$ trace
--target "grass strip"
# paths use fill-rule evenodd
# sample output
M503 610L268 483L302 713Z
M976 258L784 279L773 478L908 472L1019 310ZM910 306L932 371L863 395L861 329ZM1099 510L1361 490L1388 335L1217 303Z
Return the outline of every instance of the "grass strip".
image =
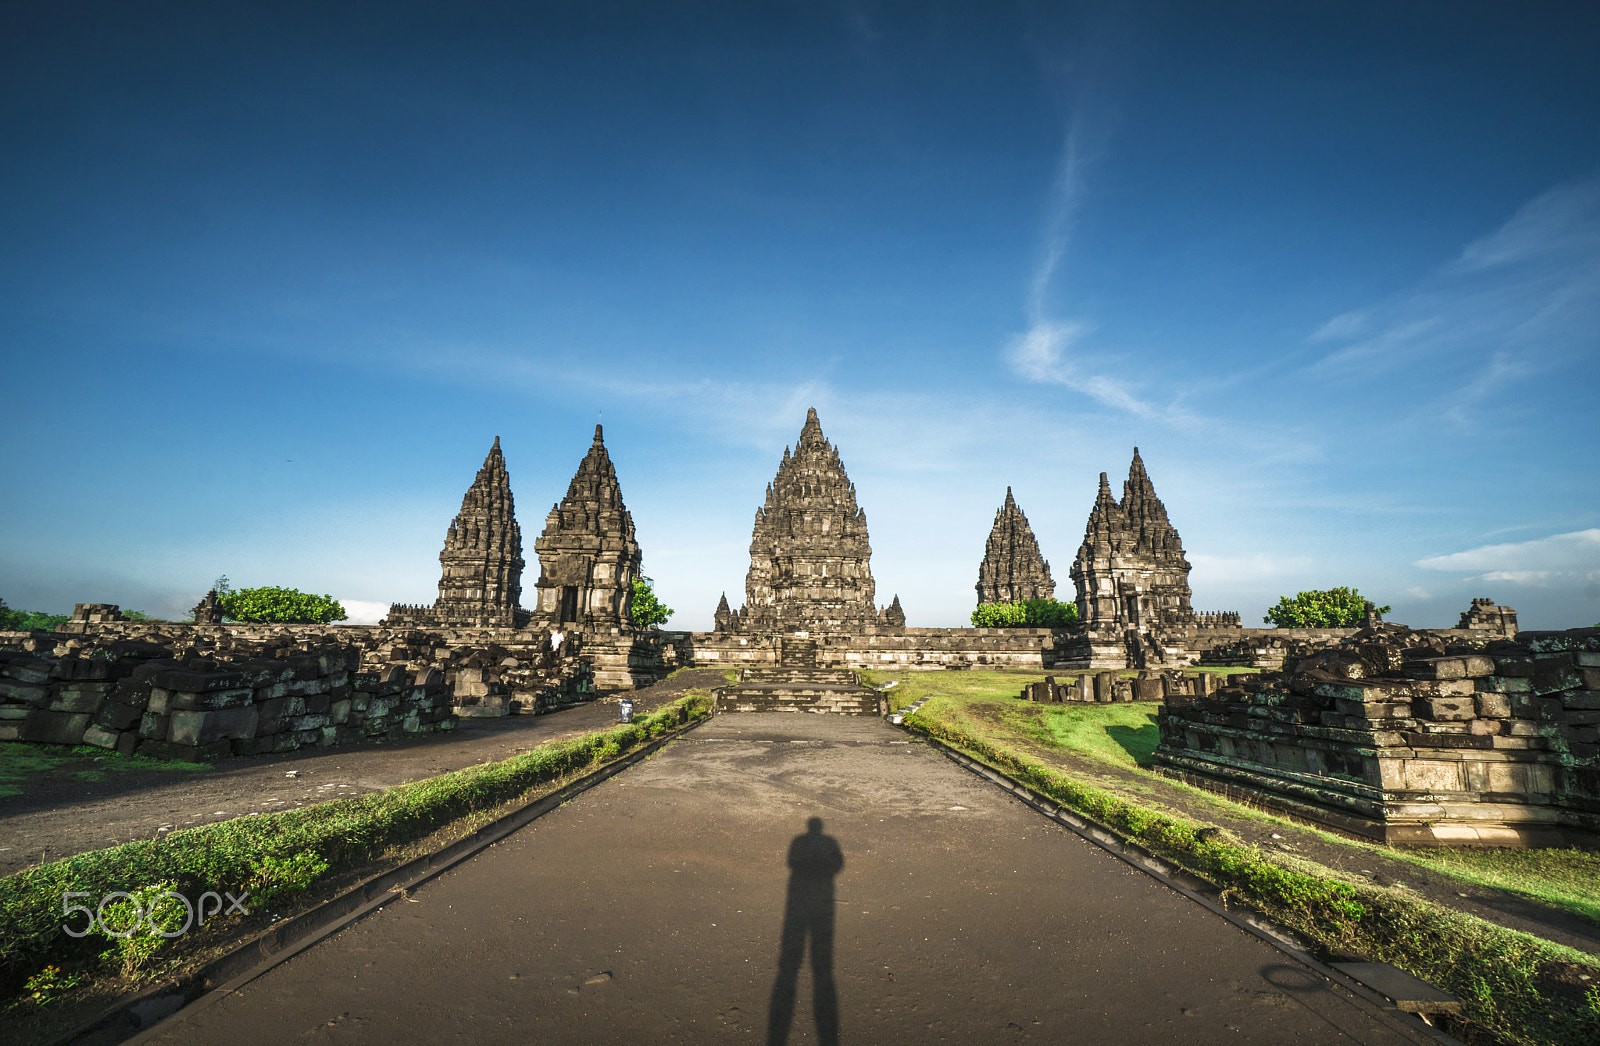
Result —
M1197 824L1162 814L1074 780L1010 746L972 736L921 712L906 717L905 725L985 763L1042 795L1218 887L1225 902L1242 901L1317 944L1327 958L1350 955L1391 964L1461 997L1468 1037L1529 1046L1590 1046L1600 1040L1600 985L1600 965L1583 953L1414 898L1351 883L1284 862Z
M497 807L534 787L611 760L674 729L681 723L709 715L709 698L692 693L637 721L576 738L544 744L527 753L385 790L293 810L240 818L178 831L166 836L80 854L0 878L0 998L19 1001L25 981L50 966L93 973L105 962L98 952L108 943L97 934L78 939L66 934L63 919L64 895L69 891L89 894L91 907L108 894L168 882L192 898L206 891L239 893L272 881L274 871L310 856L331 874L361 866L465 816Z

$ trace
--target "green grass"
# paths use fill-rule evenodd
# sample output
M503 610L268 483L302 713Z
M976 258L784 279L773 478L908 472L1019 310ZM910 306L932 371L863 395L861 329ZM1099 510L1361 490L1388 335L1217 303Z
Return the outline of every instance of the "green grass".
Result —
M202 771L209 768L204 764L127 756L95 746L78 746L68 749L55 745L34 744L26 742L0 742L0 796L24 794L30 781L39 774L54 770L65 770L74 779L86 781L99 780L112 773L140 770L169 770Z
M1087 705L1045 705L1017 702L1020 707L1003 709L1002 721L1020 733L1046 745L1129 767L1148 765L1159 740L1156 718L1157 703L1141 702Z
M539 786L605 762L677 727L680 713L699 719L710 712L706 694L693 692L646 717L574 739L547 743L521 755L389 789L274 814L238 818L66 858L0 878L0 997L26 1007L23 984L49 966L97 977L114 976L93 937L74 939L62 927L63 896L66 891L86 892L93 898L164 882L193 898L206 891L258 891L275 877L274 869L312 859L334 874L366 865L461 820L479 817Z
M1517 893L1578 913L1600 923L1600 852L1571 849L1490 850L1429 848L1406 851L1389 851L1396 856L1468 881Z

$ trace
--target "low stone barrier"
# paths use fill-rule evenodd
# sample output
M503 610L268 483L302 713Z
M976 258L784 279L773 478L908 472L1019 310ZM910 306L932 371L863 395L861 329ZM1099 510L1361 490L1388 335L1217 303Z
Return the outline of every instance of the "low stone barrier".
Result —
M1394 843L1505 845L1593 843L1600 832L1600 629L1520 633L1515 640L1446 644L1433 635L1382 625L1296 662L1290 671L1234 680L1213 694L1169 697L1159 719L1161 741L1154 758L1169 767L1270 795L1349 829Z
M202 760L347 743L452 729L452 693L442 674L431 668L410 671L397 664L380 673L358 671L359 653L354 647L326 644L272 656L229 659L174 658L165 646L136 640L58 643L49 633L0 633L0 739L99 747L167 759Z

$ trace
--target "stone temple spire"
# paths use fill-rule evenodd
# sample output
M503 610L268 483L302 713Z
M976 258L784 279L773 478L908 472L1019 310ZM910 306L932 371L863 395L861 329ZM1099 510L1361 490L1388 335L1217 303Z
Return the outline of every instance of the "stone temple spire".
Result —
M543 532L534 544L541 568L536 615L542 623L574 625L591 632L632 629L629 613L633 579L640 575L641 557L631 516L624 504L616 473L603 441L603 428L597 424L591 445L569 485L566 497L552 507Z
M498 435L471 487L464 496L460 512L451 523L440 558L442 573L433 617L441 624L481 627L517 627L523 566L521 536Z
M1055 584L1025 515L1015 502L1012 492L1008 486L1003 506L998 510L989 536L976 587L978 604L1018 602L1038 598L1053 598Z
M786 448L778 470L755 517L746 585L746 606L739 625L745 631L784 631L859 632L877 621L865 511L857 505L855 492L836 450L824 436L814 407L809 411L793 453Z
M1106 474L1101 472L1099 492L1087 522L1084 540L1071 569L1082 623L1092 632L1136 632L1153 634L1158 640L1175 636L1194 622L1187 577L1190 569L1179 538L1135 448L1121 504L1113 498Z

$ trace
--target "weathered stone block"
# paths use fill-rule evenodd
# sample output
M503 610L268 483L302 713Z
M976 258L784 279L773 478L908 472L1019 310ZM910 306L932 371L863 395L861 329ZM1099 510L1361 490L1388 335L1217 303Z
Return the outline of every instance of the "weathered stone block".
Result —
M1600 691L1600 667L1579 667L1579 673L1584 687L1592 691ZM1599 654L1586 656L1600 657Z
M1477 736L1492 736L1501 733L1502 724L1499 720L1489 719L1475 719L1469 722L1470 733Z
M1465 790L1465 772L1462 763L1419 759L1405 761L1403 769L1403 788L1422 792L1459 791Z
M92 725L84 731L83 740L84 744L110 749L116 748L121 734L98 726Z
M1565 692L1561 695L1560 700L1565 708L1583 710L1600 709L1600 693L1586 690Z
M49 662L36 661L14 662L5 666L0 672L0 677L28 684L47 684L51 675L51 667Z
M112 684L106 683L66 683L57 687L48 707L53 711L93 713L98 710Z
M1488 718L1508 718L1511 714L1511 702L1505 694L1483 693L1477 696L1476 703L1478 715Z
M1467 678L1467 666L1464 659L1452 657L1439 657L1406 661L1403 665L1403 673L1410 678L1424 680L1454 680Z
M165 740L170 727L170 714L155 713L146 711L142 716L138 733L141 738L160 740Z
M1537 695L1543 695L1565 690L1582 688L1583 681L1576 666L1565 664L1540 664L1531 676L1531 692Z
M198 747L208 745L216 741L254 736L260 715L254 706L246 706L203 711L189 710L176 710L172 715L168 738L173 743Z
M1525 750L1542 749L1546 747L1546 740L1542 737L1526 737L1501 735L1492 738L1492 747L1498 750Z
M46 685L30 683L7 679L0 679L0 700L32 706L44 706L49 698L49 690Z
M40 709L32 711L22 723L20 739L33 742L72 745L81 743L85 732L91 724L91 716L86 713L73 713Z
M1526 693L1531 691L1531 679L1519 677L1494 676L1475 680L1476 688L1479 692L1499 693L1503 694Z
M344 724L349 720L352 708L352 702L349 698L332 702L329 712L335 724Z
M254 698L254 690L247 687L235 687L235 688L210 690L201 692L173 692L170 702L172 711L182 710L197 711L233 708L251 704Z
M96 726L115 732L132 729L140 723L144 713L142 709L114 701L105 701L95 715L93 721Z
M1425 718L1441 721L1459 721L1473 719L1477 714L1476 701L1466 697L1449 697L1426 699L1419 701L1415 710L1419 718Z

